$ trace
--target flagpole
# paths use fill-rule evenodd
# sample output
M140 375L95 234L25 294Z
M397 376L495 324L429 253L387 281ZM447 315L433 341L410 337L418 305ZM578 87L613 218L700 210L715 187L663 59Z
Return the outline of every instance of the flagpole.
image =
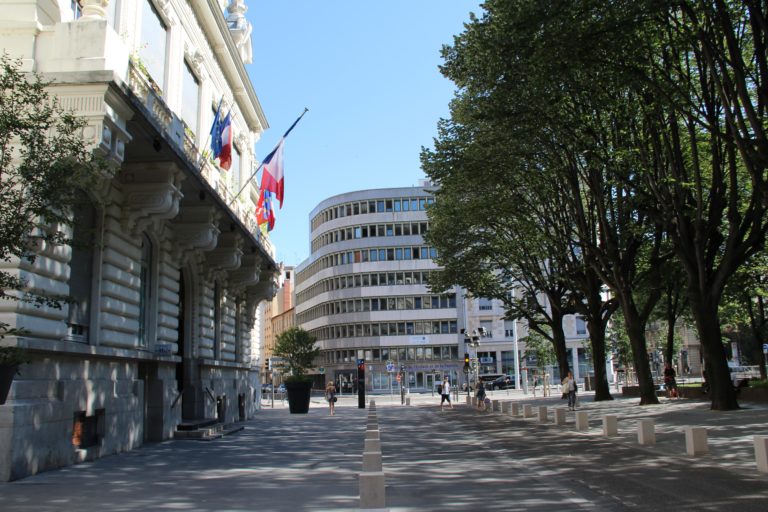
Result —
M289 134L308 111L308 108L305 107L304 111L300 115L288 129L281 138L277 145L275 147L259 164L255 171L251 175L244 183L238 192L233 198L230 202L228 206L231 207L250 182L256 175L263 165L263 162L269 159L271 155L275 153L280 144Z

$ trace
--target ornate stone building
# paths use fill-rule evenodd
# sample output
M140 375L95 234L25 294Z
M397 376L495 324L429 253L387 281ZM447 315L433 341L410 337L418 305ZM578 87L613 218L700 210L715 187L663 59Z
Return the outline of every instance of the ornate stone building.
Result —
M249 417L258 406L258 360L251 346L256 337L255 312L259 302L273 298L278 271L269 242L259 234L253 214L258 191L249 185L235 198L255 166L254 144L268 125L244 66L251 58L250 28L242 0L1 0L0 41L10 56L22 59L23 67L53 81L49 91L66 107L88 120L82 135L112 162L111 172L95 189L87 191L92 206L78 215L73 234L94 236L89 248L43 247L35 263L3 262L4 269L21 274L37 291L69 295L72 301L61 309L36 308L9 301L0 303L0 320L26 331L18 338L6 337L0 344L27 347L31 358L13 383L8 402L0 407L0 480L10 480L80 461L134 448L145 442L171 438L178 427L208 421L231 422ZM223 111L231 111L234 140L231 170L223 171L204 153L215 110L221 102Z

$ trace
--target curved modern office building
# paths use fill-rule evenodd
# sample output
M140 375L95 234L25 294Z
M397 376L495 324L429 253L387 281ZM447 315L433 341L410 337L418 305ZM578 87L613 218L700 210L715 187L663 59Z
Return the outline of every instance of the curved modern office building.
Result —
M366 389L373 391L386 391L397 387L396 373L387 372L387 366L407 369L407 387L416 390L429 390L446 375L456 384L464 359L460 352L459 319L456 294L438 295L430 293L426 284L427 277L434 268L435 249L426 244L423 237L428 228L426 209L434 200L427 186L356 191L335 196L320 203L310 214L311 232L311 256L296 268L296 323L318 338L326 382L332 379L343 392L354 391L358 358L366 361Z

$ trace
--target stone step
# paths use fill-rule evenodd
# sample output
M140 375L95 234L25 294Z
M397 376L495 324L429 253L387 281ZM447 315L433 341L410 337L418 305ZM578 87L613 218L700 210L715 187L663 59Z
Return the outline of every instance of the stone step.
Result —
M220 423L216 423L216 424L192 430L188 429L177 429L174 434L174 439L201 440L208 441L220 438L227 435L240 431L244 429L244 424L240 423L232 423L228 424Z

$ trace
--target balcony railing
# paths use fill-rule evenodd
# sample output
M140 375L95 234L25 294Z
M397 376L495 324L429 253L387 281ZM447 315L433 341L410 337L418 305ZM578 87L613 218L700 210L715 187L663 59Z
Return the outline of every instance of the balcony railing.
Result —
M213 187L230 209L241 221L261 244L268 254L274 254L271 243L261 232L255 220L255 212L245 204L237 201L233 202L234 194L220 178L220 174L214 163L202 154L193 137L185 128L185 124L166 104L162 98L162 93L155 83L146 74L137 63L132 60L129 62L128 85L131 90L142 103L160 128L167 141L174 145L182 151L191 166L195 168L205 180Z

